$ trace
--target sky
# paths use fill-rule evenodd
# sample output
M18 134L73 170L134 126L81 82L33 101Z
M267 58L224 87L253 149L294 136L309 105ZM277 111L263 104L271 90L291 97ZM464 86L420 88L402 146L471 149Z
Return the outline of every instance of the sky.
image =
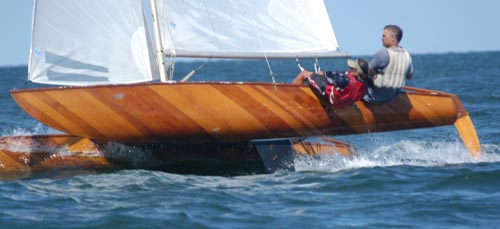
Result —
M483 51L500 51L500 0L494 0L340 0L324 0L341 50L348 52L355 56L366 55L372 55L381 48L381 37L384 25L393 24L399 25L403 29L404 33L401 45L414 54ZM0 36L0 66L8 66L27 65L30 43L33 0L0 0L0 27L2 32Z

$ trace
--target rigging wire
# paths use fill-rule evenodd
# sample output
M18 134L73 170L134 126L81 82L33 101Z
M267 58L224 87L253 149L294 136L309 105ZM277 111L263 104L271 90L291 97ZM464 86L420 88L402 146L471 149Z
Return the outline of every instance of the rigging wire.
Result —
M315 72L316 74L321 71L318 59L316 55L315 56L315 61L314 66Z
M267 56L267 52L265 51L263 47L262 40L258 32L257 26L256 26L255 22L256 20L255 15L254 15L252 10L251 10L249 5L248 2L246 3L249 13L250 13L254 23L252 23L254 29L258 39L260 48L262 49L269 71L274 87L275 91L278 91L278 88L276 84L275 77L270 64L269 60Z
M217 34L214 27L212 17L209 10L207 5L206 0L203 1L205 12L207 14L209 21L212 32L216 42L219 49L220 50L222 50L219 39L218 38Z
M194 75L202 68L208 63L210 62L211 58L211 56L208 60L197 67L197 68L192 70L182 78L180 82L184 82L188 80Z
M299 61L298 56L297 56L295 60L296 60L297 65L300 70L300 71L304 71L305 70L302 66Z
M167 64L168 78L169 80L173 80L174 72L176 61L175 62L176 56L175 51L176 50L172 49L170 51L170 55L171 56L167 57L167 61L165 61L165 64Z

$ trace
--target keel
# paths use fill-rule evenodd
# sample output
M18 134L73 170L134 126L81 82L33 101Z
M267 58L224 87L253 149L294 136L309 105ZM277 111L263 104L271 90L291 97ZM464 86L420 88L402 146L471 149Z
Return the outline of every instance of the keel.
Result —
M253 142L264 164L270 173L274 173L277 169L282 169L290 171L294 171L293 154L292 145L289 139L282 140L271 140L255 141Z

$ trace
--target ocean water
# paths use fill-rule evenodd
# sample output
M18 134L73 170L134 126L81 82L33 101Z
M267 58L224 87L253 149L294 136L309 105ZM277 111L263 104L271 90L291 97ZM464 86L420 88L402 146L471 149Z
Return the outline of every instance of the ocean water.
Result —
M0 228L268 228L347 228L351 227L386 228L494 228L500 225L500 129L500 93L497 88L500 84L500 52L478 52L474 53L459 53L414 55L415 75L408 85L453 93L458 95L472 118L482 145L483 155L479 161L473 160L461 142L453 126L373 134L338 136L334 138L352 143L358 149L352 158L332 157L294 159L296 172L280 171L273 174L251 174L236 176L212 176L186 175L144 170L120 170L103 173L78 173L55 177L34 177L20 180L0 181ZM35 121L21 110L8 94L10 89L37 86L25 83L27 66L0 68L0 102L2 109L0 113L0 134L6 135L46 134L56 132ZM255 81L273 81L264 61L209 61L192 80ZM270 62L275 82L290 82L298 71L294 61L275 61ZM177 79L204 62L184 62L176 64ZM345 60L319 60L323 69L341 70L345 68ZM312 66L312 62L303 59L304 67Z

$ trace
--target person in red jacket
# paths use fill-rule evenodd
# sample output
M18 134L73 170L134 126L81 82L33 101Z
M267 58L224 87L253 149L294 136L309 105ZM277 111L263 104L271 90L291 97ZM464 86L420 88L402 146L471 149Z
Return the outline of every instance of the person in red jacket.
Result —
M368 62L363 59L351 60L350 58L347 62L349 68L348 68L347 72L333 72L331 71L314 73L306 70L301 71L293 81L292 84L302 84L307 83L318 97L324 106L329 105L337 109L341 109L348 105L352 104L357 101L362 100L363 96L367 94L368 90L367 83L369 79L368 70L369 72Z

